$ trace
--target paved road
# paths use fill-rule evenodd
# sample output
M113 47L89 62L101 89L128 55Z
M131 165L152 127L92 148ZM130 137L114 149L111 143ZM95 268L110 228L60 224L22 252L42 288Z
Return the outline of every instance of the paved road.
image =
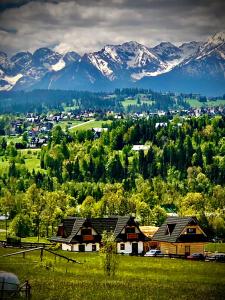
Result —
M93 122L94 121L96 120L94 119L92 119L86 122L81 123L68 128L69 130L83 125L89 123Z

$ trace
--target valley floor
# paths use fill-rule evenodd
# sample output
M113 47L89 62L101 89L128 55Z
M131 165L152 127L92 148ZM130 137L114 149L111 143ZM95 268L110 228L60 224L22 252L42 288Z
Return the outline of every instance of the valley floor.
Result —
M75 264L58 257L55 259L54 255L44 252L44 258L42 262L40 260L40 252L38 252L27 253L24 259L22 255L20 255L4 258L0 257L0 269L13 272L18 275L20 282L29 281L32 287L32 300L39 299L74 299L153 299L224 299L225 281L225 265L221 263L205 262L198 262L173 259L161 258L118 256L118 271L114 278L107 278L103 272L101 256L99 254L73 253L58 251L59 253L75 259L83 263L81 264ZM9 252L15 252L17 249L0 249L0 256Z

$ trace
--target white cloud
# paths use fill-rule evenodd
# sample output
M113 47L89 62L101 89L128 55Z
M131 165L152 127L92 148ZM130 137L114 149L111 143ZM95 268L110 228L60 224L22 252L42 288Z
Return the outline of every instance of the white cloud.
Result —
M33 51L40 47L50 47L62 52L73 50L79 53L89 52L97 50L107 44L114 44L121 43L132 40L151 46L155 45L159 42L168 40L177 44L185 41L206 39L208 35L223 29L224 14L221 13L220 1L216 1L211 5L202 5L202 1L198 1L201 5L196 6L193 1L179 0L145 0L133 1L123 0L101 1L95 0L69 1L61 1L57 4L51 1L34 1L19 7L5 10L0 14L0 30L1 50L11 53L23 50ZM182 8L181 1L186 6ZM214 17L217 12L218 18Z

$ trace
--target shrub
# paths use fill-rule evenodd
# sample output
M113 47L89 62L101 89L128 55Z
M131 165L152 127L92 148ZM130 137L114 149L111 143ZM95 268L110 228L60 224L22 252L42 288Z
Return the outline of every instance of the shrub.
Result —
M23 237L30 236L32 231L32 223L30 219L27 215L18 214L12 221L9 229L10 233L15 235L19 237Z

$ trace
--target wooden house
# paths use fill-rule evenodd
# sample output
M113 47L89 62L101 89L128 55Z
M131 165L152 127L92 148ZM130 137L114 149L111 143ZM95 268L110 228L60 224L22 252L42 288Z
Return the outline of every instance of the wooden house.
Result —
M207 237L201 228L196 218L197 217L168 217L164 223L153 236L153 241L158 242L158 248L165 254L174 254L183 255L187 256L194 253L200 253L204 254L204 247L207 242Z
M122 217L117 215L116 217L102 218L85 218L71 217L64 219L62 224L58 226L58 231L56 236L51 238L51 241L63 244L62 245L62 250L74 251L81 252L94 252L99 250L101 243L102 235L104 231L113 233L117 244L117 253L132 254L141 254L144 249L144 242L148 240L148 239L141 231L137 223L133 217L126 216Z

